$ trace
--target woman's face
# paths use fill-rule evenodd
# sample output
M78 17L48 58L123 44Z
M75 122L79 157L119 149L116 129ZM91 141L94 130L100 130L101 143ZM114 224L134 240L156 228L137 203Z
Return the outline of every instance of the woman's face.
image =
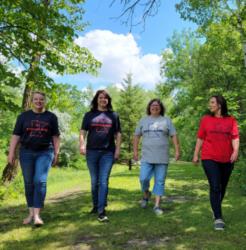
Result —
M97 100L98 106L99 108L103 109L107 109L108 101L108 99L104 93L100 93Z
M218 113L220 111L221 107L217 102L216 98L214 97L212 97L209 101L209 109L211 113Z
M41 110L45 107L45 97L43 95L36 93L33 95L32 101L34 109Z
M154 101L150 106L150 114L153 115L160 115L161 109L161 108L158 102Z

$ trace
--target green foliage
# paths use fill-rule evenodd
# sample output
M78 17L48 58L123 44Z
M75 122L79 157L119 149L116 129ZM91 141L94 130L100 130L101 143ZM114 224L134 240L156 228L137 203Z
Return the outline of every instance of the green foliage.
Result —
M72 74L84 72L96 74L98 69L101 65L86 48L82 48L76 44L75 40L79 32L84 30L85 26L83 22L83 17L84 11L82 7L84 0L68 1L61 0L49 1L44 0L36 1L32 0L14 1L4 0L0 2L0 55L8 62L17 62L22 66L21 73L25 80L25 87L22 105L24 109L30 108L30 94L33 89L47 90L54 83L52 78L48 76L47 71L51 71L59 74L63 74L67 73ZM19 82L15 75L9 73L5 67L1 67L2 74L9 77L12 83Z
M78 133L79 129L80 129L82 117L83 115L88 109L89 104L92 98L91 97L91 88L89 87L81 92L76 86L67 84L53 84L52 89L52 91L48 93L48 105L50 109L55 109L60 111L61 112L66 113L70 115L69 124L71 131L69 132L73 132ZM64 121L67 122L69 121Z
M43 68L61 74L65 73L95 72L100 63L94 59L90 52L85 48L81 48L74 43L78 31L83 31L85 24L81 23L84 11L81 5L84 1L66 1L61 0L51 1L36 1L32 0L14 1L10 1L2 0L0 6L0 22L1 26L0 51L8 60L17 59L25 68L33 63L33 56L41 55L41 59L38 69L41 71L34 74L41 75L43 71Z
M224 95L228 101L228 106L231 114L238 119L241 130L242 137L241 138L244 143L246 131L242 130L243 126L244 116L246 109L244 97L246 93L245 83L246 81L246 73L242 62L243 58L240 37L233 27L226 23L216 23L207 27L206 32L201 33L196 33L184 32L180 35L175 33L169 42L170 50L163 52L163 58L162 71L167 80L157 88L164 95L172 94L174 103L171 112L172 116L177 117L174 119L181 141L182 154L184 160L191 160L195 141L196 133L200 118L205 113L209 96L220 93ZM197 37L203 35L206 39L202 44Z
M59 159L58 165L62 167L69 167L78 168L82 167L80 165L81 156L79 153L79 151L78 134L73 134L67 135L67 134L62 138L62 142L60 150Z
M246 115L246 69L245 45L246 37L246 15L244 1L209 1L183 0L176 6L182 18L196 22L199 26L197 32L191 33L186 31L181 34L174 33L173 37L169 41L169 47L171 48L163 53L162 73L167 80L156 88L159 94L166 97L173 96L173 104L171 107L171 113L178 131L181 143L182 157L185 160L191 160L195 144L197 130L201 116L206 112L207 103L210 96L216 94L222 94L227 99L228 103L229 112L238 119L240 131L240 161L236 179L240 184L241 188L245 193L245 182L246 178L244 162L246 158L245 148L246 144L246 125L245 121Z
M121 153L120 160L128 163L130 169L132 163L131 163L133 156L133 151L132 146L133 140L133 136L137 123L142 116L145 110L144 106L145 102L143 96L144 98L144 91L137 85L133 85L132 80L132 75L128 74L126 78L122 84L123 88L120 93L120 95L117 103L117 107L120 117L122 129L122 140Z
M235 169L235 176L236 174L235 183L236 181L238 185L239 185L241 189L243 194L246 195L246 181L245 183L246 177L246 172L245 161L244 159L240 159L240 160L237 164L236 162Z

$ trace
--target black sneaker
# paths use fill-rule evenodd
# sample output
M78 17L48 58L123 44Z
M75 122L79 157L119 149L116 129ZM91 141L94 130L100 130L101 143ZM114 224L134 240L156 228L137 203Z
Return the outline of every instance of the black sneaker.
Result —
M95 207L93 207L89 213L90 214L96 214L97 212L97 208Z
M108 222L109 220L107 216L106 215L105 211L101 213L98 215L98 221L101 222Z

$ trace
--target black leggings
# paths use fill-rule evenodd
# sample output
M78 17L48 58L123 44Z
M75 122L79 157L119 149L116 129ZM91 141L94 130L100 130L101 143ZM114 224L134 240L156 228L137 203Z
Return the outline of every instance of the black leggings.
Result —
M228 163L224 163L218 162L211 160L202 160L202 164L210 186L210 201L211 205L214 215L215 219L223 218L222 217L222 213L221 206L226 190L227 185L234 166L234 164L229 162Z

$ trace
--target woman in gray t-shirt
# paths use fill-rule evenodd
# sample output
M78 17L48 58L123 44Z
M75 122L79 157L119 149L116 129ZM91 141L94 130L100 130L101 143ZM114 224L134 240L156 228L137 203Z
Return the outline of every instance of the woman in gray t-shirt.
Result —
M154 174L154 183L153 192L155 195L155 202L154 211L157 215L161 215L163 212L160 206L161 197L164 193L164 188L167 171L169 160L169 137L171 137L175 148L175 159L178 160L180 153L178 140L175 129L171 121L168 117L164 116L165 109L162 103L159 99L152 99L149 103L147 107L147 116L141 119L135 131L133 150L134 150L134 160L137 161L138 159L138 147L141 135L142 137L142 153L141 158L140 181L143 194L144 192L143 198L141 202L141 207L146 209L151 193L149 190L150 179Z

